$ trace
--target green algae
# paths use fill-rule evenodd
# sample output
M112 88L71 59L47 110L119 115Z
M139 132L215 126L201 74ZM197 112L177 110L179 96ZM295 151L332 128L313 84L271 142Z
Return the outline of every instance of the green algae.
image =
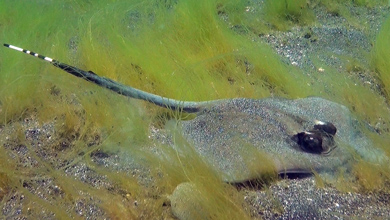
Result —
M390 99L390 69L389 65L390 61L390 56L386 49L390 44L390 41L388 37L390 30L390 18L389 16L382 25L380 32L377 36L374 48L372 52L372 66L381 82L382 86L382 91L387 98L388 103Z
M302 25L306 25L310 24L315 21L315 17L313 11L309 8L306 0L279 0L273 1L269 0L265 2L265 19L275 28L279 30L286 30L290 28L294 24Z
M384 99L354 78L346 77L320 63L316 64L326 69L326 75L319 75L317 81L309 80L298 70L282 63L269 47L262 43L252 40L252 33L265 33L269 28L252 13L246 13L244 1L135 1L67 1L61 2L47 1L25 2L1 1L0 6L1 41L18 45L113 79L140 89L176 99L196 101L238 97L263 98L273 95L292 98L319 95L344 104L354 111L358 116L371 124L379 124L380 135L367 130L377 147L384 149L389 154L387 124L390 120ZM41 207L61 218L78 218L77 214L66 214L61 207L71 207L74 202L91 196L102 202L98 204L111 218L148 219L169 215L164 210L164 195L172 193L177 185L184 182L195 184L200 196L207 199L207 213L216 213L215 217L228 219L235 215L248 217L239 191L220 181L220 174L216 173L196 156L191 146L178 139L178 151L158 145L165 152L167 159L156 158L144 152L141 147L151 144L148 138L148 127L154 117L158 117L165 111L149 105L117 96L81 80L77 80L48 65L6 50L0 50L0 123L3 129L17 129L11 141L5 141L7 134L3 133L1 142L0 197L3 202L10 198L13 191L21 191L27 199L24 205L33 207L32 211L24 210L25 215L39 216ZM38 161L39 167L22 167L18 161L4 155L15 154L11 146L27 145L22 125L14 125L33 116L42 124L55 120L55 141L42 147L49 156L45 157L31 146L27 146L29 154ZM123 171L115 172L99 164L90 155L99 149L110 154L123 152L146 158L156 180L152 187L140 184L137 179ZM265 13L269 22L278 29L287 29L293 25L307 25L314 16L304 1L279 1L278 6L268 2L269 12ZM356 165L355 171L364 190L386 189L386 168L367 165L363 161ZM89 183L64 175L65 170L81 162L99 176L105 176L115 187L97 189ZM33 189L40 184L30 180L43 175L53 178L60 188L58 195L50 199L42 199L27 189L27 181ZM375 66L382 80L384 91L388 94L386 54L379 50L387 47L386 22L377 41L377 57ZM238 25L250 31L239 32L230 25ZM142 208L133 206L137 200ZM220 19L225 14L229 19ZM380 181L371 182L374 178Z

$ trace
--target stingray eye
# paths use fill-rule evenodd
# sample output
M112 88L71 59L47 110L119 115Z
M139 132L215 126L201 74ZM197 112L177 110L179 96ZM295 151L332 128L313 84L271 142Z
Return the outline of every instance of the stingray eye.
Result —
M298 139L297 141L300 147L304 150L310 153L313 153L320 154L325 151L325 150L322 145L322 137L319 135L315 133L309 132L302 132L297 134Z
M316 125L315 123L314 128L315 129L319 131L321 131L329 135L334 136L336 134L337 130L337 129L334 124L333 124L329 122L316 121Z

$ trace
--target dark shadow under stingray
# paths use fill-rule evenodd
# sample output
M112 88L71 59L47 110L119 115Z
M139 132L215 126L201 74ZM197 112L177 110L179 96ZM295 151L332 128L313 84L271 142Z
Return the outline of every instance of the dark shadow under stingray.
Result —
M260 178L245 180L245 181L229 183L232 185L238 189L238 190L243 189L258 190L262 190L276 179L302 179L311 177L314 174L311 172L298 172L294 173L293 172L289 173L282 173L277 176L279 177L270 178L258 177Z
M7 44L3 46L38 57L71 74L125 96L144 100L169 109L192 113L196 113L196 118L179 122L179 132L203 159L216 171L221 175L222 180L231 183L243 183L256 179L265 173L270 173L282 175L309 174L313 172L335 173L342 169L348 169L350 163L356 155L370 161L377 161L384 157L382 152L372 147L371 141L363 135L351 114L345 106L317 97L311 97L293 100L275 98L257 99L248 99L242 98L218 100L202 102L189 102L170 99L145 92L97 75L91 71L85 71L24 49ZM323 125L330 125L324 129Z

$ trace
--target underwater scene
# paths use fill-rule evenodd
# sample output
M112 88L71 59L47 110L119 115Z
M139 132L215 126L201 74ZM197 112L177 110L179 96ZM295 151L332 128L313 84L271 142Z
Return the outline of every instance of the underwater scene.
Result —
M90 0L1 0L0 5L0 72L0 219L295 219L390 219L390 2L385 0Z

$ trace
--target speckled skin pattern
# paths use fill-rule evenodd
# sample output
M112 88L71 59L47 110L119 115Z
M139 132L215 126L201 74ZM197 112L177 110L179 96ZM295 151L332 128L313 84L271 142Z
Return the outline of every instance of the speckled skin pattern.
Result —
M345 168L355 152L365 157L371 142L355 127L356 121L352 119L349 110L344 106L318 97L312 97L293 100L271 98L256 100L243 98L219 101L199 113L195 119L182 122L182 132L184 136L195 148L198 153L218 171L222 173L224 181L235 182L256 178L261 171L247 168L252 165L272 162L276 173L284 173L309 172L314 170L318 172L334 172L340 168ZM335 136L335 148L327 155L309 153L305 152L291 139L292 135L302 131L311 130L316 120L334 123L338 130ZM264 161L264 157L271 160ZM265 155L259 157L256 155Z

